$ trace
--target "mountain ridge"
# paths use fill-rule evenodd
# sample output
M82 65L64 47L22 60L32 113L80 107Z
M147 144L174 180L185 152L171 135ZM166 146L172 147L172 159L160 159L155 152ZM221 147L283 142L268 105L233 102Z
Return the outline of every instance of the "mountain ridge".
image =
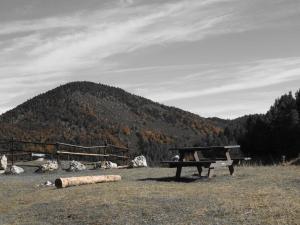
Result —
M210 121L195 114L176 108L157 103L150 100L127 92L122 89L86 81L67 83L37 96L8 111L0 116L0 137L5 138L12 136L16 138L46 142L53 141L62 141L77 144L95 145L107 142L121 146L129 145L134 151L148 155L153 160L163 158L168 154L167 148L176 145L182 146L200 144L205 145L209 144L217 138L222 132L222 128L214 124Z

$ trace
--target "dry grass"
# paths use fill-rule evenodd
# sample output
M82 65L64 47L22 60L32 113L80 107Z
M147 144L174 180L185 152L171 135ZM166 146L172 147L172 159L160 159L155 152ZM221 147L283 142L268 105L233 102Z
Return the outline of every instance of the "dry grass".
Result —
M189 176L197 171L193 169L185 169L183 174L190 177L182 182L176 182L165 177L172 177L175 173L175 169L159 168L120 170L107 170L87 171L77 174L60 171L59 173L39 175L29 172L21 176L0 176L0 224L80 224L197 224L227 224L247 224L251 225L286 224L300 224L300 167L292 166L275 166L271 167L239 167L235 177L230 177L227 170L220 170L216 172L217 176L210 180ZM63 189L57 189L53 187L37 187L47 180L53 180L59 176L87 175L85 174L120 174L123 180L121 182L80 186Z

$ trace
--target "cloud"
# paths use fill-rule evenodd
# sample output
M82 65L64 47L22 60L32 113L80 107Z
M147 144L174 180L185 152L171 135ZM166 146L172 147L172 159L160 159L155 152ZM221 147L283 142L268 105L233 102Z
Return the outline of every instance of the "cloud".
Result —
M20 57L21 66L11 73L17 74L46 73L58 71L69 73L82 68L89 68L94 65L102 64L105 59L116 54L132 52L153 45L168 44L176 42L199 40L214 35L231 32L238 32L260 26L238 12L245 11L248 5L234 0L223 0L203 1L188 0L164 3L142 4L138 6L122 8L106 8L89 12L80 11L68 16L45 18L28 21L7 22L0 25L0 35L11 35L17 33L22 36L6 42L1 59ZM272 16L268 14L267 21L271 20ZM133 1L124 1L130 5Z
M53 29L63 29L78 28L83 27L88 25L85 20L80 20L80 19L82 15L81 13L77 13L70 16L54 17L44 18L32 20L16 21L1 23L0 26L0 35L22 34L22 32L24 36L30 32L45 31Z
M165 102L198 97L203 96L219 94L230 92L234 92L266 87L292 81L300 81L300 57L295 58L274 59L266 60L262 60L251 62L238 64L226 65L218 70L214 70L213 74L209 73L208 74L217 76L208 77L206 71L200 71L191 75L184 76L176 80L177 85L169 86L165 86L159 90L150 92L156 94L150 94L146 93L147 97L160 102ZM177 86L183 83L191 88L188 88L193 90L181 90ZM209 86L210 80L215 84ZM196 83L198 87L193 85ZM217 77L221 78L218 81Z
M239 116L249 114L253 114L257 113L255 108L252 104L246 103L240 103L238 104L234 103L232 104L223 105L219 104L213 105L208 105L201 107L196 107L189 109L193 112L205 117L212 117L212 112L214 113L213 116L218 116L222 118L231 119L236 118ZM261 103L262 107L264 107L263 103L262 105Z
M120 0L121 5L127 5L125 6L131 5L135 2L132 0Z
M212 85L216 80L222 81L225 79L218 75L223 69L212 69L213 65L209 65L210 69L205 69L204 73L196 69L203 69L203 65L175 65L138 68L121 68L120 62L113 57L120 54L127 55L136 51L154 46L168 46L178 43L198 41L218 35L262 28L268 26L277 26L277 18L289 18L297 13L296 7L292 4L275 4L270 0L265 0L267 6L264 11L259 9L260 1L249 2L233 0L207 0L157 1L125 0L115 4L92 10L78 9L78 12L67 15L53 16L46 18L27 20L0 22L0 97L7 100L4 108L12 107L35 94L61 83L74 80L74 78L97 80L100 74L118 74L116 80L120 80L118 76L130 72L137 73L147 70L149 74L155 70L159 72L164 71L168 75L171 70L175 78L163 80L163 76L152 78L153 82L148 86L148 79L140 83L134 83L128 84L120 82L115 84L126 87L130 90L160 101L168 101L244 89L257 87L257 84L244 76L239 77L228 74L224 75L233 84L221 83L216 87ZM278 64L272 61L268 67L266 60L260 64L254 65L256 69L253 73L262 81L261 85L276 84L296 77L297 68L288 65ZM233 74L244 73L251 77L252 72L249 67L243 68L240 64ZM277 77L265 76L263 65L270 69L275 66L273 72L280 72ZM184 83L189 86L191 91L180 89L176 92L172 89ZM207 86L198 91L194 83L202 81ZM280 65L284 68L288 68L288 71L280 71ZM158 94L154 95L150 94L154 89ZM6 91L15 92L13 97ZM138 76L131 79L139 80ZM97 71L92 74L89 70ZM207 77L201 81L200 77ZM177 76L180 72L183 77Z
M54 79L62 75L69 76L79 70L91 68L95 65L104 69L113 65L105 59L116 54L131 52L148 46L187 40L197 32L201 32L201 37L208 33L207 29L217 23L222 21L221 17L209 16L205 12L203 17L196 17L195 10L201 11L219 1L180 1L180 2L161 4L142 5L135 7L127 7L121 10L117 8L111 8L89 12L79 12L69 16L45 18L26 21L7 22L3 24L0 23L0 59L2 63L0 66L1 77L19 77L31 79L33 74L39 77L47 77L52 75ZM7 35L15 35L15 38L6 39Z

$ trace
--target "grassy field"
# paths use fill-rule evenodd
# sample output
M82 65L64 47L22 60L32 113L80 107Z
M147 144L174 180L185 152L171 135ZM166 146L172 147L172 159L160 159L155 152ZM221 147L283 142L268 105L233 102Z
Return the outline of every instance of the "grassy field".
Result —
M32 173L33 168L28 167L25 174L20 176L13 176L1 175L0 180L0 225L27 224L36 224L40 225L47 224L127 224L171 224L212 224L216 225L245 224L254 225L283 224L300 225L300 167L292 166L274 166L270 167L238 167L236 176L230 177L227 170L217 170L214 178L210 180L193 176L196 171L192 168L183 170L183 174L188 177L181 182L176 182L171 178L175 173L175 169L157 168L100 170L88 171L77 173L69 173L62 171L50 174L36 174ZM122 181L114 183L96 184L59 189L39 185L48 180L53 181L58 177L88 175L104 174L118 174L122 175Z

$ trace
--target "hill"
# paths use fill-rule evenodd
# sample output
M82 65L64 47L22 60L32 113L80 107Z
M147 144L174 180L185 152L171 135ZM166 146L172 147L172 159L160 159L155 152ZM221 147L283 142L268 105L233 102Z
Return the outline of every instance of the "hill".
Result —
M207 145L217 141L222 142L222 129L215 125L214 123L199 116L173 107L169 107L129 93L121 89L91 82L73 82L61 86L33 98L0 116L0 138L8 138L12 136L19 139L31 140L45 142L52 142L61 141L69 143L87 145L97 145L106 142L120 146L124 146L128 145L133 149L134 153L141 153L146 155L152 160L158 160L164 158L169 154L166 149L171 146L178 145L182 146L198 144Z

